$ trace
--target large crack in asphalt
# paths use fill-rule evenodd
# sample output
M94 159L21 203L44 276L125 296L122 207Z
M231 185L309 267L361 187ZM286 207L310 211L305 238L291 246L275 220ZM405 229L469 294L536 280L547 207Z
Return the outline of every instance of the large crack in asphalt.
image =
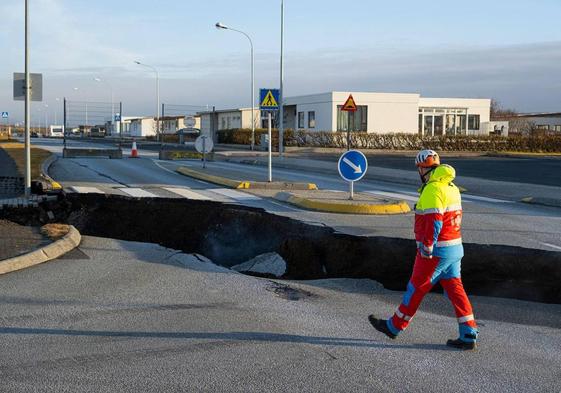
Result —
M393 290L404 290L411 272L416 250L413 240L378 236L355 236L338 233L332 228L308 224L286 217L274 215L261 209L209 201L156 198L134 198L112 195L85 194L67 194L57 201L43 202L38 208L0 209L0 217L27 225L41 225L48 222L58 222L72 224L84 235L154 243L185 252L199 254L223 266L230 267L269 252L278 252L287 263L287 270L284 278L293 279L352 278L370 278ZM470 294L502 297L561 304L561 252L549 251L510 246L464 243L465 253L462 263L464 285Z

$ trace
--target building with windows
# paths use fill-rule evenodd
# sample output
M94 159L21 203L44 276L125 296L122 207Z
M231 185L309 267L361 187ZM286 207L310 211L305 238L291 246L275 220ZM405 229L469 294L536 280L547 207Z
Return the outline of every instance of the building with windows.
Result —
M561 133L561 112L541 112L539 113L533 113L519 114L515 116L518 119L523 119L529 122L533 130L541 130L551 132L557 132Z
M463 135L488 134L490 117L491 99L446 98L425 98L418 94L358 92L330 92L326 93L284 98L284 120L285 128L313 131L360 131L372 133L419 133L425 135ZM340 110L351 93L357 106L357 112L347 112Z
M196 115L200 118L200 128L202 133L209 133L212 131L234 129L252 129L252 119L251 108L241 108L239 109L231 109L211 111L200 112ZM254 108L254 113L255 127L257 128L262 127L260 112L258 108Z

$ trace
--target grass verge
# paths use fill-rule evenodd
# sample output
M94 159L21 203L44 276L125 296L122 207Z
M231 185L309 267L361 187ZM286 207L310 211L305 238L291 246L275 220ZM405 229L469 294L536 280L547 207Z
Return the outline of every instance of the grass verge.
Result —
M25 172L25 153L24 144L15 142L0 142L0 148L4 149L9 156L13 159L16 164L18 171L22 177ZM40 177L42 164L52 153L43 149L32 147L31 150L31 178L36 179Z

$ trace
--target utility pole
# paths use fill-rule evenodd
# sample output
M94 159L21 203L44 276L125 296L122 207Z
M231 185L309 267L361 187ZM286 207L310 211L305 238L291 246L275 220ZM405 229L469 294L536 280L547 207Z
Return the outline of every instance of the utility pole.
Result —
M30 124L31 120L30 111L30 101L31 85L29 69L29 0L25 0L25 195L28 199L31 195L31 165L30 142Z

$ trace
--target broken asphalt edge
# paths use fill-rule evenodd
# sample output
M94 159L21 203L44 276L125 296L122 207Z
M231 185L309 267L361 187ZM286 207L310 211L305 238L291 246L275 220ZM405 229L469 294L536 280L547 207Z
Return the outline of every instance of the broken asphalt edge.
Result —
M184 167L179 167L176 171L181 174L187 176L200 180L201 180L235 189L277 189L282 190L286 189L295 190L318 190L316 184L312 183L272 182L270 183L266 182L246 181L234 180L219 176L212 175L188 168Z
M62 238L46 246L28 253L1 261L0 262L0 274L5 274L37 265L60 257L77 247L81 241L81 235L77 229L71 225L69 227L69 232Z
M289 203L305 209L333 213L354 214L377 215L383 215L404 214L411 211L409 205L404 201L396 201L392 203L383 204L363 203L357 204L341 202L334 202L322 201L296 196L290 193L283 192L275 194L274 198L280 201Z

